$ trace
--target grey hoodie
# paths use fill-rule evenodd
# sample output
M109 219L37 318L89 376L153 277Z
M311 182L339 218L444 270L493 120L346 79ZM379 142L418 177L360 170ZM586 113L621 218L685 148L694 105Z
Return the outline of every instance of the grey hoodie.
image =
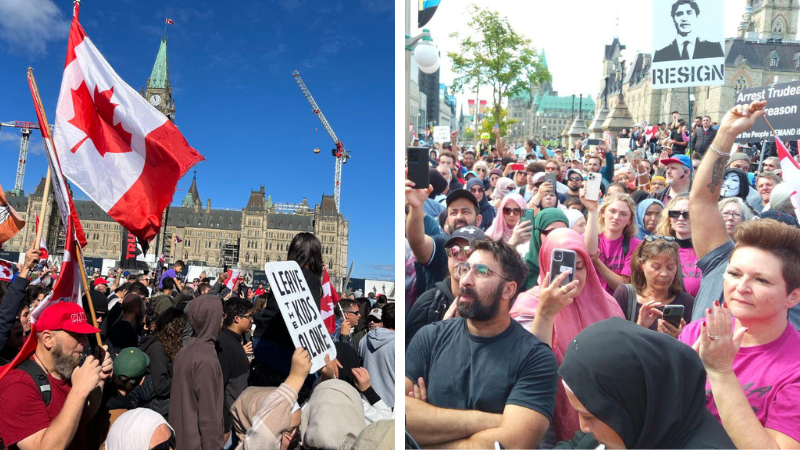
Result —
M395 331L384 328L378 328L368 332L366 336L359 344L358 354L363 359L363 366L369 373L373 389L390 408L394 408L395 364Z
M188 320L196 335L178 353L174 362L169 411L169 421L175 431L178 449L189 449L218 450L223 447L223 377L215 346L215 342L222 326L223 309L221 299L215 295L204 295L192 301L188 313Z

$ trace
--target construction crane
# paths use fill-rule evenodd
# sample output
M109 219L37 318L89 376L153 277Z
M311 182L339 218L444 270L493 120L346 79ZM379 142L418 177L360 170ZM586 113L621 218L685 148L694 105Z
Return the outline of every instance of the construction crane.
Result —
M18 121L14 121L12 122L4 122L0 123L0 128L4 127L21 128L22 135L20 148L18 165L16 175L14 190L17 195L19 196L22 192L27 158L30 134L32 129L38 129L40 128L38 124L30 122Z
M335 169L335 175L334 198L337 212L340 211L340 193L342 165L346 163L351 156L345 149L343 144L337 137L303 81L298 71L295 70L292 75L312 108L312 112L316 115L333 141L336 147L332 151L332 155L336 158Z

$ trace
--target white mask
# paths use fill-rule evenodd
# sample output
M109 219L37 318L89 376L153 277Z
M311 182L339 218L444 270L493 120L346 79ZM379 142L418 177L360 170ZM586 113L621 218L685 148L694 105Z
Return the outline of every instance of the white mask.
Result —
M726 198L730 197L734 197L738 195L740 191L740 177L734 172L728 172L724 177L722 187L720 192L720 196Z

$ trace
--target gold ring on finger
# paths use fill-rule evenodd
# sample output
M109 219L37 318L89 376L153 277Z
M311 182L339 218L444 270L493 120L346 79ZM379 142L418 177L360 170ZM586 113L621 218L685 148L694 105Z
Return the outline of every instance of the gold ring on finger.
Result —
M569 290L565 287L567 286L561 286L561 290L562 290L564 294L568 294L569 292Z

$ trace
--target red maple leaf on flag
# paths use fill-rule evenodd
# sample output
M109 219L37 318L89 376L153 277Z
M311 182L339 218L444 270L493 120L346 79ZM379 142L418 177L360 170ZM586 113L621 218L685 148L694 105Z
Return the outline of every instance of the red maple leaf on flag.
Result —
M115 108L120 105L110 102L113 94L113 87L100 93L96 85L92 96L84 80L77 89L71 91L75 116L68 122L83 131L87 136L70 149L74 154L86 140L90 139L102 158L107 153L122 153L131 152L131 134L124 129L121 123L114 125L113 117Z

